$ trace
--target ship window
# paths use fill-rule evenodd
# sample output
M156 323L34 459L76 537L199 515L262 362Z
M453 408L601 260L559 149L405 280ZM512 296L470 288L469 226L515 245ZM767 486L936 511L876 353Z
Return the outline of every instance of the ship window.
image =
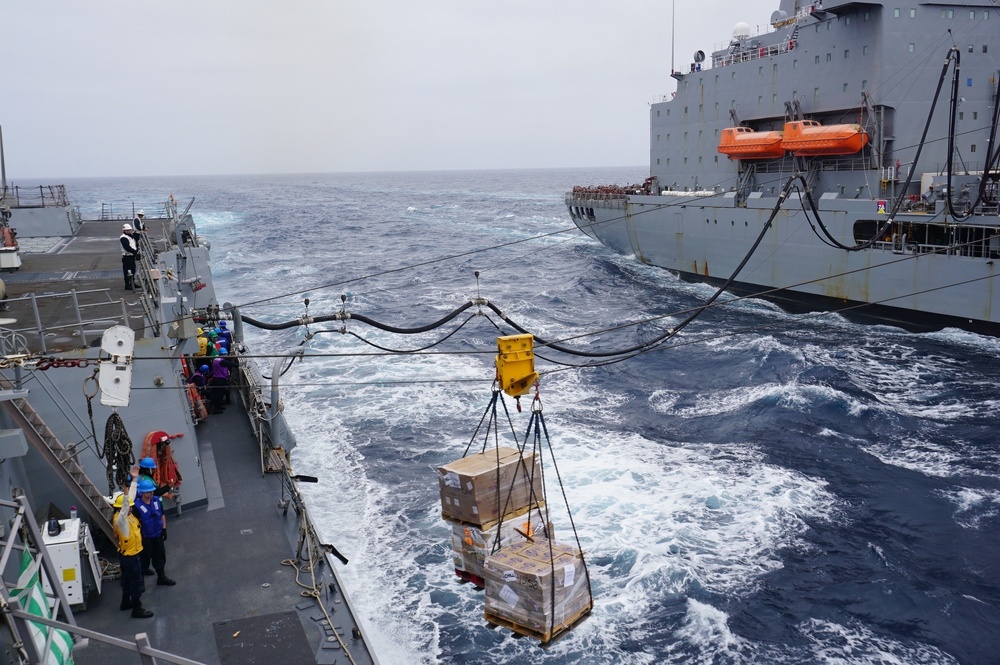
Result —
M703 113L703 104L699 104L699 112L700 114Z
M714 109L717 113L718 109L718 102L715 102L714 105Z
M733 72L731 72L731 80L735 80L735 71Z
M899 8L895 8L894 11L894 18L899 18L900 16L900 10Z
M702 158L703 160L702 156L699 156L698 159L700 165L702 162Z
M986 20L988 20L990 17L990 13L988 10L983 12L984 16L982 17Z
M703 130L699 130L699 139L702 139L703 137Z
M797 68L798 64L798 60L796 59L794 60L793 61L793 68Z
M842 92L846 93L848 90L848 84L844 82Z
M797 91L792 90L792 99L798 98L797 97Z
M845 25L850 25L851 21L851 17L850 16L846 16L845 19Z
M762 101L763 97L762 96L758 96L758 106L760 106L762 105Z
M826 60L827 62L831 62L832 60L832 53L827 53L826 56Z
M844 52L844 57L845 59L849 58L849 49L845 49Z
M815 87L814 90L814 97L818 97L819 93L819 87Z
M715 82L716 86L718 84L719 76L717 75L715 75Z
M974 45L970 44L968 46L968 53L970 53L970 54L974 52Z
M915 8L911 8L910 11L910 18L915 18L916 14L916 10Z
M684 109L684 114L687 115L688 111L688 107L685 106Z
M987 53L987 46L988 45L984 44L982 50L982 51L984 54Z
M718 155L715 155L714 158L715 163L718 163Z
M686 164L687 164L688 158L686 157L683 158L683 163Z
M772 69L773 74L777 75L777 63L773 64Z
M776 94L772 94L772 104L776 104L777 102L777 96Z
M685 131L683 135L684 140L686 141L688 137L688 132Z
M830 31L832 28L832 22L827 22L826 27L827 25L827 31Z
M977 120L978 118L978 112L974 111L972 113L972 118L973 120Z
M866 22L870 20L870 13L869 11L865 11L863 14L863 20L866 21Z
M958 119L961 120L965 119L964 118L964 111L959 111L958 115Z
M862 90L866 90L867 88L867 80L862 80L861 84L861 88Z
M660 140L660 136L658 133L656 137L657 142L661 141Z
M975 151L976 153L976 144L971 144L970 148L970 152L974 153Z
M972 10L970 12L970 20L974 20L975 18L975 12L976 11Z
M820 62L820 57L821 56L817 55L815 57L815 64L819 64Z
M908 46L908 52L913 53L915 50L915 44L913 43L909 43Z
M869 49L868 45L864 45L863 48L863 55L867 55L869 53Z

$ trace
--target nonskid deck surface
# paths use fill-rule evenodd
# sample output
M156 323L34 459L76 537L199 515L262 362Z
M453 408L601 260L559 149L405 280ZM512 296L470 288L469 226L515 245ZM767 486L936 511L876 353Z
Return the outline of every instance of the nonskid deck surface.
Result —
M144 336L139 292L124 290L119 238L121 231L121 222L90 221L84 222L75 237L40 237L19 239L22 265L18 270L0 272L7 291L7 310L0 313L0 318L16 320L3 326L23 333L32 351L41 350L30 293L40 296L77 291L77 299L88 317L98 322L84 327L89 331L88 344L99 335L98 329L110 327L111 318L122 314L121 299L125 301L130 325L140 337ZM39 297L35 302L46 331L46 352L78 346L79 330L71 296L60 298ZM101 302L100 307L86 307Z
M281 562L295 557L288 529L294 529L296 521L292 510L285 516L277 505L282 492L278 474L261 475L258 451L244 412L235 404L199 426L200 453L209 493L209 505L168 517L167 574L177 582L176 586L156 586L155 576L147 577L143 605L155 613L151 619L132 619L129 612L118 610L121 597L119 581L106 582L102 596L92 595L88 610L76 614L80 626L132 641L140 631L148 634L152 647L204 663L269 662L298 663L348 662L334 640L328 640L320 623L322 616L312 599L300 595L304 589L295 583L295 570ZM138 655L95 642L73 654L77 665L133 664L139 662ZM350 644L353 624L338 595L322 597L335 621L343 621L337 632ZM101 555L111 561L118 561L114 548L105 543ZM309 655L298 660L272 659L274 653ZM294 622L288 617L289 611L298 614ZM263 653L270 653L272 658L260 660ZM319 659L314 655L322 642Z

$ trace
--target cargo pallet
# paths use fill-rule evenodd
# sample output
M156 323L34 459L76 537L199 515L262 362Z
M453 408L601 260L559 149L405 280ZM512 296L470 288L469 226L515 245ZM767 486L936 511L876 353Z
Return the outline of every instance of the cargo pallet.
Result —
M519 635L538 639L542 646L546 646L563 635L582 621L592 611L592 604L582 609L567 621L555 626L549 631L542 632L523 626L503 617L488 612L484 612L484 617L490 628L500 626L508 629Z
M481 531L487 531L493 528L501 520L497 519L491 520L484 523L473 522L453 517L442 511L441 518L446 522L459 525L465 527L475 528ZM532 510L543 510L546 504L546 501L538 501L528 506L524 506L503 516L503 521L506 522L523 516Z

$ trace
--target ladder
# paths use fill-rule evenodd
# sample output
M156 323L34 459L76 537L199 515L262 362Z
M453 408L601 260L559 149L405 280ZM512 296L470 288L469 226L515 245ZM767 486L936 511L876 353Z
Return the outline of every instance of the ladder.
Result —
M76 459L76 453L62 444L26 399L16 398L3 403L4 408L22 430L30 444L39 452L62 479L75 498L91 518L93 524L101 529L111 542L116 542L116 536L112 525L113 509L101 492L88 477Z

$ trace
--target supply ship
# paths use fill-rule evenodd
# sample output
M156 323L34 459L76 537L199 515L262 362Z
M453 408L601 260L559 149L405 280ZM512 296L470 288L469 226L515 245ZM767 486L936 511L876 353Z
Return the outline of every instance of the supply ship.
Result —
M209 240L200 234L190 210L171 199L146 214L133 290L125 290L119 235L134 216L114 214L109 206L87 221L71 204L64 187L8 188L4 176L2 227L13 246L1 255L5 291L0 322L0 487L4 622L4 663L173 663L276 662L289 663L377 663L363 625L357 619L336 570L349 562L317 533L297 485L317 478L292 472L288 455L295 443L282 415L278 371L266 380L243 341L243 324L238 307L220 302L212 280ZM169 536L166 571L177 585L159 585L148 576L142 601L152 618L135 618L121 609L111 495L119 490L133 464L148 455L171 474L156 481L173 489L164 498ZM231 351L239 365L232 373L232 404L212 415L186 377L203 352L197 335L221 325L231 332Z
M1000 9L990 2L878 2L781 0L763 32L737 23L730 40L706 54L700 49L682 71L672 71L677 90L650 105L650 176L644 183L628 185L578 185L564 197L571 216L581 231L618 252L672 271L687 280L706 282L742 295L760 295L794 308L837 310L857 319L887 322L918 330L954 326L986 334L1000 334L1000 289L995 285L1000 255L996 141L1000 88L1000 40L995 29Z

